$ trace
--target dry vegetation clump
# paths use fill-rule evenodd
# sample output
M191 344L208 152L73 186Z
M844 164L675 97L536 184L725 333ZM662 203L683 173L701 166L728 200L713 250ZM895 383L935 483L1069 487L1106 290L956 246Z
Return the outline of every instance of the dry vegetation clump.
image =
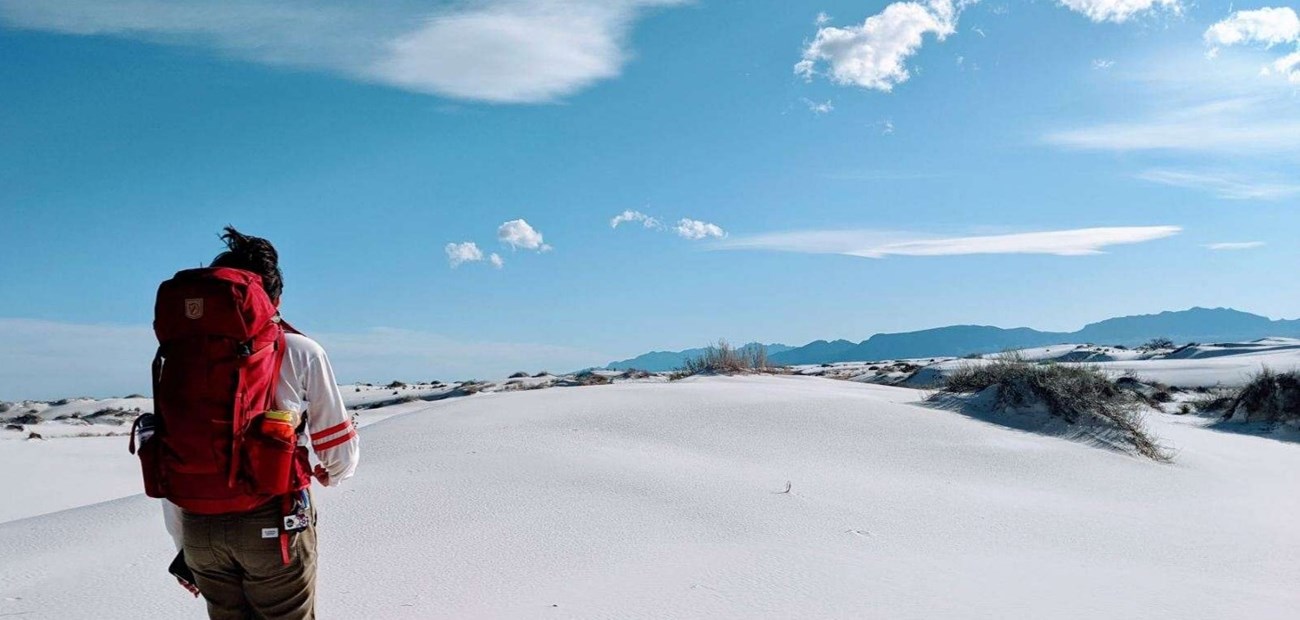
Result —
M644 370L636 369L628 369L619 375L620 378L625 379L645 379L651 377L652 373Z
M42 418L36 413L30 412L14 417L7 421L11 423L25 425L38 424L42 422Z
M1128 391L1121 389L1102 372L1087 366L1030 363L1016 355L1004 355L986 364L972 364L961 367L947 378L943 391L959 393L979 393L992 388L996 389L994 408L1007 409L1042 407L1050 415L1073 427L1101 431L1101 435L1117 433L1120 439L1138 453L1154 460L1168 461L1171 457L1145 428L1136 398Z
M752 372L761 372L775 370L768 358L766 346L748 346L737 349L724 340L708 347L696 357L687 359L684 366L670 377L676 379L702 374L718 374L731 375Z
M528 373L523 371L519 371L514 373L509 376L510 379L514 379L525 378L529 377Z
M1226 410L1233 421L1252 422L1291 422L1300 421L1300 371L1277 372L1265 367L1232 396L1232 401Z
M1172 349L1176 346L1171 339L1161 337L1152 339L1138 347L1139 350L1149 350Z
M573 381L579 386L603 385L613 383L610 377L587 370L573 375Z

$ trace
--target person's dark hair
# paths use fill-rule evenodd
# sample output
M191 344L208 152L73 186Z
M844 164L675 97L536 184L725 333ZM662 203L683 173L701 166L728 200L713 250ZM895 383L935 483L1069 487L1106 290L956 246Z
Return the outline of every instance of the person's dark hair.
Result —
M217 256L212 263L211 267L226 267L246 270L261 276L264 290L272 301L279 300L283 287L282 275L278 263L278 253L272 244L265 239L242 234L231 226L225 226L224 233L220 237L229 249Z

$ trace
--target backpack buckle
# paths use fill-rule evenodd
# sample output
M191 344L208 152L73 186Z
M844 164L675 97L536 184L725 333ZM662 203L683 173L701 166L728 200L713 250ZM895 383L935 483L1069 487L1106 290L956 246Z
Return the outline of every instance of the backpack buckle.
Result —
M251 356L253 352L253 342L251 341L242 342L238 343L236 350L237 357L246 358Z

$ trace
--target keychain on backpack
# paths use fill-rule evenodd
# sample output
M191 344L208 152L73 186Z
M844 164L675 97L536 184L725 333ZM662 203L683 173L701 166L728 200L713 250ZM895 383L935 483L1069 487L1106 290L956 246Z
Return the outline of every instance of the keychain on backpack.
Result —
M307 529L311 523L311 508L310 493L306 488L295 493L291 508L283 519L283 530L290 533Z

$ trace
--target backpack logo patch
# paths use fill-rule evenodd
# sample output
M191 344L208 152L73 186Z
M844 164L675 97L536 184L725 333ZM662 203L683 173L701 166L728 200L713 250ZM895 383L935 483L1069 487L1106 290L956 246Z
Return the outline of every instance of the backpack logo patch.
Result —
M198 319L202 317L204 313L204 302L203 298L192 298L190 299L185 299L185 316L189 319Z

